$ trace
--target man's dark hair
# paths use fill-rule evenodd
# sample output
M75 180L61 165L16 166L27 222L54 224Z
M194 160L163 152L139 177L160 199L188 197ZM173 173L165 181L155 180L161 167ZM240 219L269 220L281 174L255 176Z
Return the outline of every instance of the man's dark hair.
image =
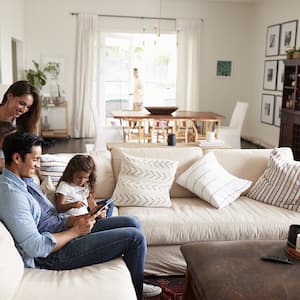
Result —
M21 157L24 162L26 154L31 153L32 153L32 148L35 146L42 146L43 139L33 134L26 132L15 132L5 137L3 144L2 149L4 153L5 163L6 165L10 166L12 162L12 157L14 153L18 153Z

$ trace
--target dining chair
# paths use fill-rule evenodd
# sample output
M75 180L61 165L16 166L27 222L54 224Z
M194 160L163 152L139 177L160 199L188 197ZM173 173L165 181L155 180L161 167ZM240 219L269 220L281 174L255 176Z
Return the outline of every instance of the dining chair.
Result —
M229 126L221 126L221 127L218 132L218 139L223 140L225 144L232 147L233 148L240 149L241 147L241 133L244 120L246 116L246 114L248 107L248 103L244 102L237 102L235 106L234 110L232 114Z

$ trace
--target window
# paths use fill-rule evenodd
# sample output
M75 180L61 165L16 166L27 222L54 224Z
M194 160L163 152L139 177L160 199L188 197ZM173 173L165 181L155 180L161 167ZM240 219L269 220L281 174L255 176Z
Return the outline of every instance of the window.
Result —
M152 34L106 34L104 41L105 45L103 59L103 68L104 96L106 107L106 118L111 118L111 111L116 110L130 109L132 108L133 72L133 68L138 68L143 87L143 98L144 106L157 106L176 105L176 73L177 59L176 34L162 34L159 36Z

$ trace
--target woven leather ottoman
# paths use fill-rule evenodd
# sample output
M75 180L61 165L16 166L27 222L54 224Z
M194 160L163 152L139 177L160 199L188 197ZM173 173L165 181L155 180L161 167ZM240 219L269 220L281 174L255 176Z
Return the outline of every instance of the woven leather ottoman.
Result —
M215 241L211 242L199 242L187 244L180 247L187 264L185 300L199 299L206 300L300 300L300 262L290 259L295 263L292 265L266 261L260 259L263 255L288 256L285 251L286 241Z

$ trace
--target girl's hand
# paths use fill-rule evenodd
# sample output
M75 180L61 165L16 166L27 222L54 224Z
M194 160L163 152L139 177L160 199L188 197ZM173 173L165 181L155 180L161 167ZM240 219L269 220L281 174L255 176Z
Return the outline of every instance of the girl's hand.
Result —
M73 203L72 208L80 208L85 206L87 205L83 202L81 201L77 201Z
M97 203L96 205L94 194L90 192L87 198L88 205L91 210L96 209L97 207Z
M95 198L93 193L89 192L87 199L91 201L94 201Z

